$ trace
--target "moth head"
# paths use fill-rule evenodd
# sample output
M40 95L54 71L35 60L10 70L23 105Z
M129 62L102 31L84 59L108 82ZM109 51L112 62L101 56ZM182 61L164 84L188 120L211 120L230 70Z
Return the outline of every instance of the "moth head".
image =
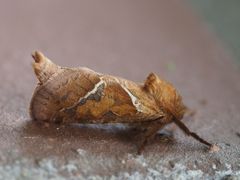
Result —
M145 81L144 87L149 93L153 95L160 108L166 111L172 115L179 120L182 119L186 110L186 106L183 104L181 96L171 83L168 82L159 78L156 74L152 73L147 77L146 83Z

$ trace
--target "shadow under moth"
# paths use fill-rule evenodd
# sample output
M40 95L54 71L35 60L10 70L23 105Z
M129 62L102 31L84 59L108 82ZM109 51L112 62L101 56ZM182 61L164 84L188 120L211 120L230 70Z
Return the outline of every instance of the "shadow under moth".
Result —
M32 98L30 105L30 115L32 119L42 122L55 123L84 123L88 124L119 123L123 123L143 128L143 136L140 141L141 142L138 149L138 153L142 152L145 146L157 133L157 132L168 124L175 123L186 134L193 137L200 142L210 147L210 151L217 151L218 147L201 138L195 133L190 131L181 120L186 110L181 97L174 87L169 83L161 79L154 73L149 74L144 83L136 83L122 78L101 74L87 68L82 67L78 68L71 68L61 67L55 64L40 52L36 51L32 56L34 58L33 67L35 73L39 81Z

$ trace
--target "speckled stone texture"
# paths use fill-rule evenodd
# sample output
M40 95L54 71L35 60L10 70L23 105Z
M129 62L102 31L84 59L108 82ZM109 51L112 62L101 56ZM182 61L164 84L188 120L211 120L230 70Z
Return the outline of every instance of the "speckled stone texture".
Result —
M66 179L110 179L178 179L203 178L201 179L240 178L240 80L240 71L235 66L231 56L214 34L209 32L204 24L184 1L175 0L163 1L125 1L99 0L83 1L43 0L9 1L0 1L0 20L1 24L0 33L0 139L0 179ZM165 141L159 136L147 147L142 155L136 155L136 139L135 132L121 125L111 126L82 125L60 126L41 126L31 121L28 112L29 101L37 81L31 68L32 59L30 55L33 50L41 50L58 64L64 66L86 66L97 71L122 77L136 81L142 82L149 72L155 72L161 77L173 83L180 91L186 104L196 112L195 116L183 119L189 128L208 140L217 143L221 149L218 153L210 153L206 151L206 147L191 138L186 136L175 126L168 127L168 132L174 132L174 141Z

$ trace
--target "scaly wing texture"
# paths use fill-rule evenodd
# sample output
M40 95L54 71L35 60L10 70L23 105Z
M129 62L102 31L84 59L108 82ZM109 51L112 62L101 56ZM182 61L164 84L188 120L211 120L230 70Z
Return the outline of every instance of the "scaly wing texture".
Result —
M48 81L44 83L39 85L36 89L33 96L30 107L30 113L33 119L49 121L57 112L63 108L71 106L76 102L82 97L87 94L90 90L94 88L95 84L100 80L98 76L94 77L89 74L82 73L83 70L66 69L62 69L62 70L56 77L51 77Z
M160 109L152 95L146 91L143 86L124 79L106 75L103 75L86 68L62 68L54 64L41 53L36 52L33 56L35 60L34 66L35 73L39 80L39 85L36 89L31 102L30 113L33 119L44 121L61 121L68 122L91 123L101 123L118 122L134 123L153 120L164 116L164 112Z

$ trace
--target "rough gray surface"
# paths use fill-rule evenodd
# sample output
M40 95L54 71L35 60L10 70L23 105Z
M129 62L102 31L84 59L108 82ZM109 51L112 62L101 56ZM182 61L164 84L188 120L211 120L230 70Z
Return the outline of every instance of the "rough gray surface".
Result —
M0 12L1 27L0 32L0 63L0 85L0 179L59 179L75 179L79 178L98 179L157 179L161 178L178 179L218 179L225 178L240 179L240 117L240 72L234 66L231 56L224 50L214 35L209 33L201 22L185 4L179 0L163 1L85 1L34 1L30 0L22 2L16 1L1 1ZM37 49L41 50L58 64L65 66L86 66L100 72L121 76L136 81L143 81L149 72L155 72L175 85L181 93L186 104L197 112L194 117L185 119L186 124L194 131L210 141L218 144L222 149L217 153L209 153L203 145L186 136L174 126L168 128L174 131L175 140L170 142L158 137L149 145L141 156L136 155L136 141L135 132L120 125L114 126L84 126L80 125L62 126L41 126L31 121L28 112L28 106L36 81L31 68L31 61L30 52Z

